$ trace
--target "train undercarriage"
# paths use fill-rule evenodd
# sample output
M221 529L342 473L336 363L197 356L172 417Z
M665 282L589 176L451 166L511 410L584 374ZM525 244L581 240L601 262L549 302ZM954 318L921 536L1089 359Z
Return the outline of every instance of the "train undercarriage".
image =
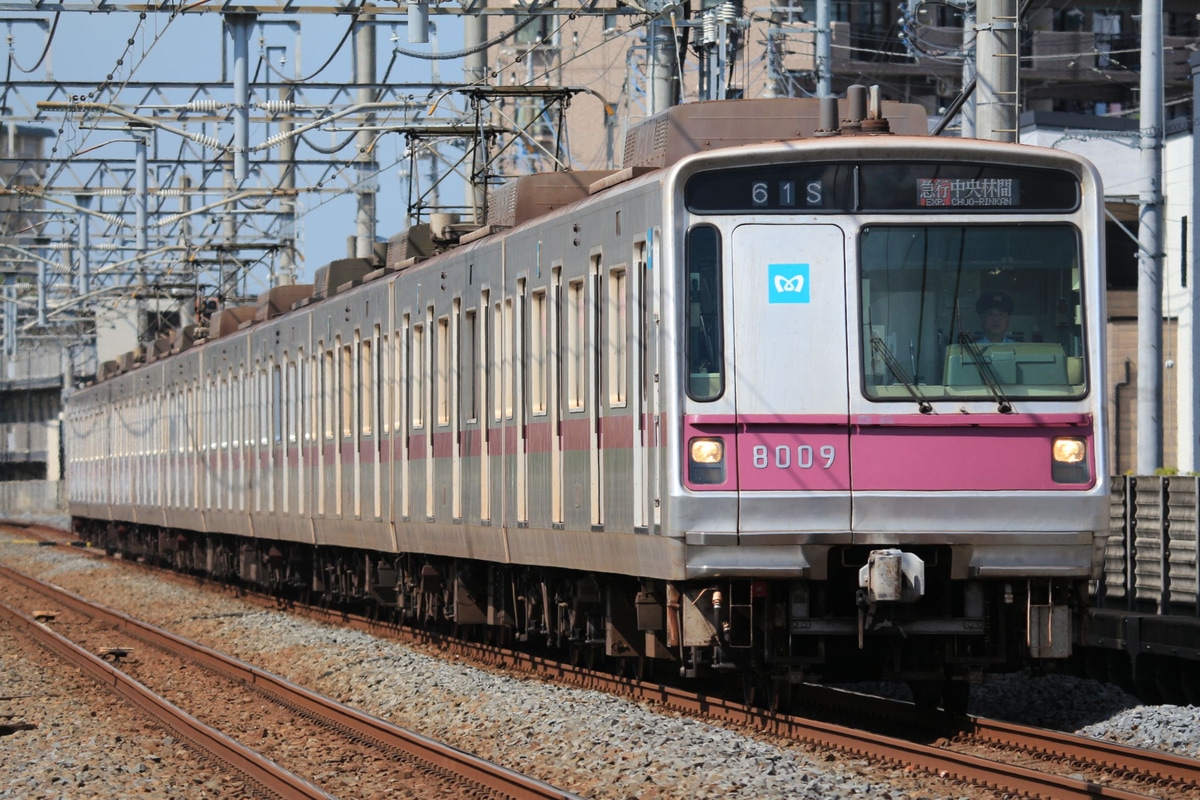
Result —
M932 548L918 553L926 568L921 597L885 601L886 591L860 578L872 553L849 548L832 554L827 581L730 578L681 583L413 554L393 554L77 519L76 534L111 553L225 581L257 587L286 599L354 610L386 621L439 630L500 645L523 644L579 665L642 679L690 678L714 681L727 690L739 686L746 702L785 708L795 686L805 682L905 681L919 704L965 710L971 684L981 682L985 674L1029 669L1050 671L1065 667L1085 586L1057 581L953 581L944 573L949 555Z

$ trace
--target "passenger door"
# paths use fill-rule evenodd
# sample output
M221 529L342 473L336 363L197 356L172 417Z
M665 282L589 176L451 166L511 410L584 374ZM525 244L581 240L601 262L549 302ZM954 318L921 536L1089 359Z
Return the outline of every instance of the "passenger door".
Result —
M843 231L835 225L748 224L737 227L732 234L730 279L733 313L732 382L737 420L736 457L738 479L740 543L752 544L755 536L784 533L849 535L851 520L845 242Z

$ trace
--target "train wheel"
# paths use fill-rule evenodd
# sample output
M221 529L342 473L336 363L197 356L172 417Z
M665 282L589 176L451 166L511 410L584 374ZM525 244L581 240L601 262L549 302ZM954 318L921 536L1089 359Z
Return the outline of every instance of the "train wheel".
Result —
M1183 669L1181 672L1181 686L1183 694L1187 704L1195 706L1200 704L1200 677L1194 669Z
M1107 681L1116 685L1128 692L1133 693L1133 670L1131 658L1124 651L1108 651L1104 658L1107 668Z
M911 680L906 682L912 696L914 705L920 709L934 710L938 707L942 699L942 680Z
M1161 697L1167 703L1175 705L1186 705L1187 701L1183 687L1183 677L1178 659L1164 658L1158 658L1154 670L1155 681Z
M970 684L964 680L944 680L941 687L942 705L947 712L957 714L967 714L970 695Z
M1109 678L1109 665L1107 659L1092 657L1085 657L1082 659L1083 669L1080 675L1100 682L1107 682ZM1088 653L1087 656L1092 656L1094 653Z
M753 671L748 670L741 673L742 685L743 704L751 708L755 707L762 699L763 692L758 677Z
M570 643L570 665L585 669L596 669L596 647L585 643Z
M1156 681L1154 659L1150 656L1141 655L1135 658L1132 670L1132 683L1133 693L1144 702L1150 704L1157 704L1163 701Z
M770 677L766 685L768 696L764 698L766 708L773 713L789 714L793 712L792 685L787 675L776 675Z
M623 659L623 672L624 676L632 680L641 681L651 681L654 665L652 659L642 655L627 657Z

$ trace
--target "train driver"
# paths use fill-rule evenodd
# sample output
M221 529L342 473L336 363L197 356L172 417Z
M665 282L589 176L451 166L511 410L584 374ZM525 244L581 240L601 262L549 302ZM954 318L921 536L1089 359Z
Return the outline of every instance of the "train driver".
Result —
M976 341L980 344L1009 343L1017 341L1008 334L1010 318L1014 306L1012 298L1004 292L994 291L982 294L977 301L976 310L980 317L982 334Z

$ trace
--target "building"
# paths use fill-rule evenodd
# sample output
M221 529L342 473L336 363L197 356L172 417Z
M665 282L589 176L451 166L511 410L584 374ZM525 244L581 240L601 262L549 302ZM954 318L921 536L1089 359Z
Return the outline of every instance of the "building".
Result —
M691 18L672 14L658 27L643 25L644 17L540 16L489 52L489 74L503 86L565 86L579 89L567 108L565 126L550 113L530 129L541 145L549 149L560 135L565 138L571 169L606 168L619 159L624 130L647 116L655 102L654 59L666 57L679 85L678 97L686 102L711 97L815 96L818 84L816 17L819 0L753 6L734 0L718 3L707 0L691 7ZM964 54L974 53L973 18L963 3L880 0L828 0L831 23L829 72L832 93L842 97L850 84L879 85L886 99L921 103L936 120L964 85ZM1020 30L1019 94L1021 111L1064 112L1120 119L1137 113L1140 77L1140 0L1113 0L1101 6L1084 6L1075 0L1044 0L1028 11ZM1200 21L1194 0L1163 0L1164 74L1167 119L1191 116L1190 56L1200 39ZM530 145L524 159L501 160L502 168L515 172L554 168ZM511 100L506 110L512 117L538 112L537 100ZM665 49L655 44L665 35L674 43ZM501 34L493 16L489 36Z

